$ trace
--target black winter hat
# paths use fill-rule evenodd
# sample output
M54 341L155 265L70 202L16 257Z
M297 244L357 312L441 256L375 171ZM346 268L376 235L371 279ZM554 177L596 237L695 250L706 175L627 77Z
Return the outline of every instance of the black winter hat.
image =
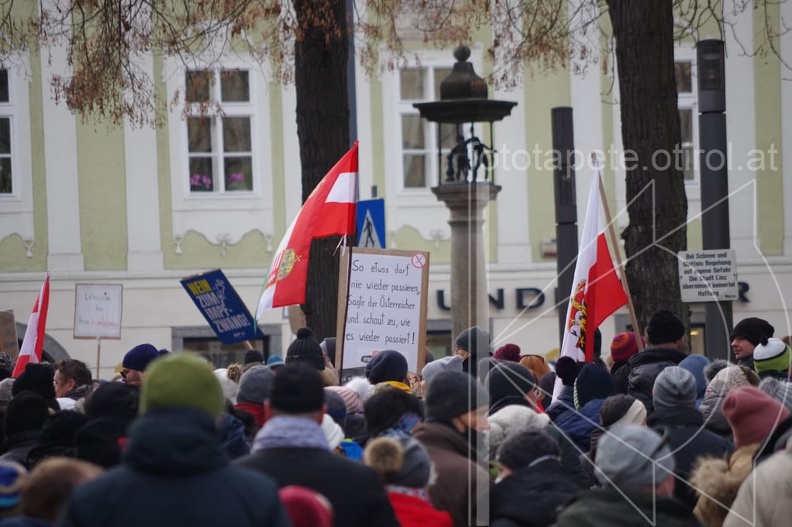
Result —
M493 405L507 397L513 396L522 397L536 387L536 378L528 368L517 363L506 361L501 361L493 364L489 374L486 379L485 384L489 392L490 404Z
M40 394L30 391L23 391L15 396L9 404L6 410L4 425L6 437L12 436L21 432L33 430L41 430L45 421L49 415L49 411L46 400Z
M735 326L730 337L732 340L738 337L746 339L755 346L759 345L763 338L767 339L773 337L774 331L774 327L765 320L755 317L751 317L742 320Z
M473 358L478 357L480 351L490 355L491 353L491 347L490 334L486 331L476 326L474 326L463 331L459 334L455 342L456 346L468 352Z
M307 327L301 327L296 334L296 339L288 347L285 360L286 364L291 364L297 362L303 363L321 371L325 366L324 355L319 343L313 336L312 330Z
M325 402L324 381L316 369L301 363L292 363L279 368L272 383L270 398L270 404L273 409L288 414L301 414L322 411Z
M28 363L22 373L15 380L12 387L12 397L24 391L31 391L37 393L44 398L50 408L56 411L60 409L60 407L56 400L56 395L53 382L54 376L54 369L49 365L37 363Z
M368 375L368 380L372 385L389 381L404 382L408 372L408 366L406 358L398 351L390 350L385 350L378 353L369 363L366 368Z
M426 417L443 421L447 421L481 407L489 407L488 395L485 389L471 376L461 372L449 370L444 370L435 375L424 399Z
M85 413L89 421L101 419L107 419L115 422L120 429L120 433L125 434L127 429L137 416L139 412L140 387L118 382L110 382L102 385L92 392L85 401Z
M264 358L262 352L258 350L254 349L250 349L245 352L244 357L244 364L257 363L264 364Z
M589 401L600 399L604 399L616 393L614 383L612 377L604 367L591 363L585 365L580 371L574 384L574 399L576 410L584 407Z
M578 365L574 359L567 356L559 358L556 364L556 375L561 379L564 386L573 386L579 370Z
M87 424L78 431L76 438L76 458L93 463L105 468L110 468L120 464L122 455L119 439L125 437L116 423L106 419L98 419Z
M652 315L646 330L648 342L654 345L675 342L684 336L686 332L684 324L680 318L672 312L667 310L660 310Z

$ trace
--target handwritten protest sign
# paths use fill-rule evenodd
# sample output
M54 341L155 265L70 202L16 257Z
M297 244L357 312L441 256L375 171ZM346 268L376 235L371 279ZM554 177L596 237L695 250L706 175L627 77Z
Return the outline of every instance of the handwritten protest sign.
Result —
M341 365L343 377L362 374L366 364L381 350L396 350L406 357L410 371L418 373L423 366L425 355L425 336L429 258L429 253L417 251L351 248L347 256L342 258L339 286L338 324L336 354L336 366Z
M73 333L74 339L89 338L120 339L121 335L122 311L122 286L111 284L75 284L75 312Z

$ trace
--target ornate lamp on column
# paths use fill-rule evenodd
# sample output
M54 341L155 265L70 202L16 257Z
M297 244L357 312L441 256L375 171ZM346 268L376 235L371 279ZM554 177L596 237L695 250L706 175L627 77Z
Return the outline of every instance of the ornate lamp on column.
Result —
M484 80L475 73L472 65L468 60L471 50L466 46L459 46L453 53L457 61L451 73L440 85L440 101L413 104L424 119L438 124L438 184L431 190L450 210L452 258L451 265L451 302L452 338L468 327L477 325L485 329L489 327L489 322L483 242L483 210L488 202L495 199L501 187L494 184L493 122L499 121L509 115L517 102L488 100L488 89ZM444 152L441 139L443 124L455 126L456 132L456 145ZM483 131L489 130L489 146L476 136L476 123L486 124Z

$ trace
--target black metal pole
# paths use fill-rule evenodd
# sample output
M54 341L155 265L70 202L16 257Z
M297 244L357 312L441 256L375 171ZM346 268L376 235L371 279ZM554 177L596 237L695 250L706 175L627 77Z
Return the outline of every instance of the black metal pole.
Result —
M551 110L552 130L552 145L556 162L554 168L554 186L557 258L557 293L556 297L559 325L559 350L562 344L567 308L567 302L563 300L568 298L572 288L575 268L573 263L578 252L577 212L575 187L573 110L569 107L556 107Z
M720 40L702 40L697 46L700 155L700 179L702 218L702 241L704 250L730 249L730 234L728 192L728 152L725 108L725 74L724 43ZM729 359L730 337L733 322L731 301L720 302L707 302L705 306L705 339L707 356L713 359Z

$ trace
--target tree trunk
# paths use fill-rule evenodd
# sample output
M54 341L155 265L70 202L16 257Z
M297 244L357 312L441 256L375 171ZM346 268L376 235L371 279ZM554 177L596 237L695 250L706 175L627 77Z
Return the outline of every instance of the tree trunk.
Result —
M626 270L641 333L654 312L665 308L678 314L688 326L689 313L680 296L676 252L687 249L687 199L681 165L677 160L681 139L674 66L673 14L672 3L667 0L607 0L615 39L620 95L623 146L626 152L635 152L633 167L627 166L626 186L628 203L635 200L628 208L629 225L623 233L628 261ZM654 190L646 186L653 182Z
M301 32L295 45L295 82L297 105L296 114L302 172L303 203L320 181L350 147L349 135L346 69L348 57L348 39L344 0L292 0ZM335 336L338 286L339 254L334 252L339 240L337 236L314 241L311 247L306 300L302 308L306 316L306 322L318 340Z

